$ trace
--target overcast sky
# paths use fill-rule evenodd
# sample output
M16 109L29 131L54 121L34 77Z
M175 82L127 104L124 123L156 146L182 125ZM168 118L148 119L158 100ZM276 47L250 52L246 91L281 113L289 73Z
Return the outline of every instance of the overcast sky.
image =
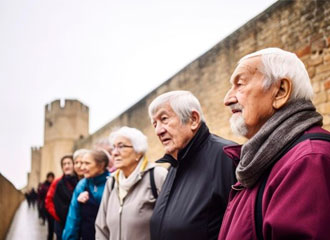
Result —
M275 2L275 0L169 0L163 1L147 0L24 0L0 0L0 79L1 83L0 106L1 111L0 126L0 135L1 157L0 172L8 178L19 189L27 184L27 174L30 170L30 146L42 146L43 139L44 105L56 99L78 99L90 107L90 133L92 133L114 118L224 38Z

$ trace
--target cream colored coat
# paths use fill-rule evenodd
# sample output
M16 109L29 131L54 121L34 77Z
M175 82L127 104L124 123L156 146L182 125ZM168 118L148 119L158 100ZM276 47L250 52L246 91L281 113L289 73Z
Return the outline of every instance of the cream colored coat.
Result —
M111 189L112 182L114 178L112 177L108 179L104 191L95 224L96 234L96 239L105 240L150 240L150 220L156 200L152 193L150 182L149 170L154 167L154 175L157 192L159 193L167 174L167 170L164 168L148 162L141 167L145 168L141 172L141 177L137 183L131 187L121 206L119 199L118 178L115 177L116 181L113 189Z

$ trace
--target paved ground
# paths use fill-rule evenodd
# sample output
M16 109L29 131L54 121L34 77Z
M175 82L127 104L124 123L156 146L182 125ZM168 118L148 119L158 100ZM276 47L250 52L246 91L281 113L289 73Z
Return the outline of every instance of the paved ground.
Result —
M37 207L33 208L32 206L29 208L26 200L21 203L21 204L16 213L7 236L6 240L43 240L47 240L47 222L45 225L41 225L41 220L39 220L38 215Z

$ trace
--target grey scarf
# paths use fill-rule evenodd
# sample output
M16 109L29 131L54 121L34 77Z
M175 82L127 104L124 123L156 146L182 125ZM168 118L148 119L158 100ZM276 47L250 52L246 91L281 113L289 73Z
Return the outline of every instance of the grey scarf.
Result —
M244 187L251 188L259 179L268 168L272 166L277 159L273 157L287 144L300 134L309 128L314 125L322 125L322 116L318 113L317 113L315 108L311 101L300 99L289 103L275 113L250 140L245 143L242 148L240 161L236 170L236 176L238 180Z

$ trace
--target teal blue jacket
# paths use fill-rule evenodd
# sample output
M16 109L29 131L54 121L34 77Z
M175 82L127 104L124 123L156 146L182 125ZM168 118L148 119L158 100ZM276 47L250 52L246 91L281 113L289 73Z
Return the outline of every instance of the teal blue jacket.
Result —
M74 240L79 239L80 225L81 225L80 206L81 204L77 200L79 194L83 192L87 187L89 191L93 196L96 201L100 204L106 181L111 174L107 171L100 175L93 178L84 178L80 180L74 190L71 201L69 210L66 221L65 227L63 231L62 238L64 240Z

